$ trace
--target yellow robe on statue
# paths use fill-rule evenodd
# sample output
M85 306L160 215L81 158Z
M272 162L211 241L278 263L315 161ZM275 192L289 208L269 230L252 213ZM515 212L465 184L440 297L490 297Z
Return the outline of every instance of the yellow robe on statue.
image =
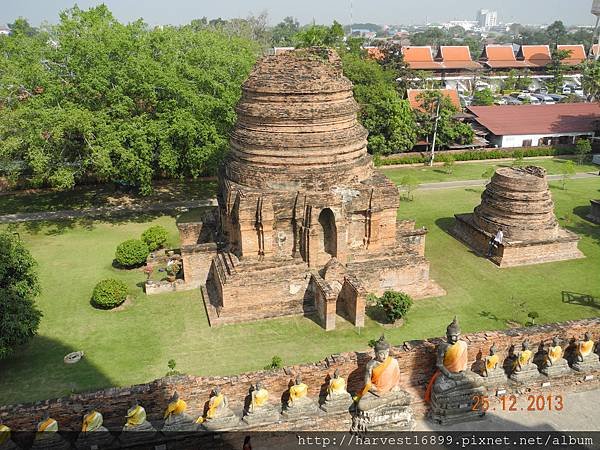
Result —
M186 402L182 399L178 399L178 400L169 404L164 414L164 419L166 419L172 415L178 415L182 413L186 410L187 406Z
M450 373L457 373L466 369L468 362L468 350L466 342L459 340L448 348L444 356L443 365ZM441 372L437 370L432 377L427 387L425 394L425 401L429 402L431 398L431 394L435 381L439 376Z
M356 398L359 399L368 393L370 389L374 386L376 387L378 394L384 394L391 391L395 387L397 386L400 380L400 372L397 360L389 355L385 361L374 368L372 372L370 382L366 384L361 392Z
M82 428L82 432L89 432L94 431L102 425L102 415L95 411L90 412L92 413L87 414L84 418Z
M219 394L210 398L207 411L205 417L201 417L197 419L196 423L202 424L206 419L210 419L214 418L217 410L222 403L224 398L223 394Z
M489 356L486 361L486 368L488 371L493 370L494 370L498 363L499 359L498 355L491 355L493 356Z
M531 359L532 355L532 351L530 350L526 350L521 352L517 360L515 361L514 366L517 367L517 365L522 367L528 364Z
M550 347L547 358L553 363L557 361L562 357L563 351L561 346L557 346L553 347Z
M11 431L9 427L5 425L1 424L0 425L0 446L9 439L11 435Z
M308 388L306 384L302 383L299 383L301 384L291 386L289 390L290 398L291 402L293 402L299 399L307 396Z
M265 389L260 389L254 393L253 399L253 403L254 407L260 407L264 406L267 402L269 397L268 391Z
M126 427L129 428L133 428L139 426L144 423L146 419L146 415L145 411L143 407L138 404L132 411L127 414L127 418Z
M333 378L331 380L327 390L329 394L341 394L346 392L346 383L344 379L342 378Z
M593 340L588 340L590 341L586 341L579 344L579 352L582 357L585 357L589 355L593 352L594 342Z

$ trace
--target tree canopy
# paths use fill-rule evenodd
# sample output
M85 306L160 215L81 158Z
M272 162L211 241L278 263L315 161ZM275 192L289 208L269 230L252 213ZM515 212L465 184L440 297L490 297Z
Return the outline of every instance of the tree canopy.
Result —
M66 190L82 180L122 181L149 192L153 178L161 176L176 177L196 177L211 171L226 149L228 133L235 121L234 107L241 93L241 85L254 63L258 49L255 43L215 29L196 29L192 26L151 28L140 20L127 24L119 23L104 4L86 11L75 7L60 14L60 23L32 35L17 28L11 35L0 38L0 160L9 177L28 177L34 185L49 185Z
M36 271L36 263L30 253L23 245L17 236L6 232L0 232L0 331L0 359L4 358L15 351L16 347L24 344L36 334L42 314L35 305L35 299L40 292L40 287Z

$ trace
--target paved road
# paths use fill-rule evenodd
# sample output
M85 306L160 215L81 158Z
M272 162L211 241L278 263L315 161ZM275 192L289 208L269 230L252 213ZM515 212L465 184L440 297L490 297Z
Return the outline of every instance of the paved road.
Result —
M115 207L108 207L88 208L77 210L45 211L44 212L22 213L4 215L0 216L0 223L11 223L44 220L65 220L86 217L108 217L114 215L132 213L130 212L164 211L194 208L217 205L216 199L212 199L182 202L163 202L146 205L139 205ZM486 179L477 179L475 180L465 180L419 184L418 190L452 189L452 188L484 186L490 181ZM598 177L597 173L579 173L572 176L571 179L581 179ZM548 179L552 181L560 180L562 175L549 175Z
M476 180L464 180L444 182L424 183L419 185L418 189L423 190L446 189L450 188L484 186L489 182L489 179L478 179ZM598 177L598 173L594 172L595 173L578 173L572 176L571 179L577 179L594 178ZM551 181L557 181L561 179L563 175L548 175L547 178Z
M9 223L43 220L57 220L72 219L86 217L109 217L114 215L127 214L133 212L138 212L142 213L150 211L155 212L194 208L217 205L216 199L180 202L163 202L147 205L137 205L114 207L108 207L88 208L77 210L47 211L41 212L12 214L0 216L0 223Z

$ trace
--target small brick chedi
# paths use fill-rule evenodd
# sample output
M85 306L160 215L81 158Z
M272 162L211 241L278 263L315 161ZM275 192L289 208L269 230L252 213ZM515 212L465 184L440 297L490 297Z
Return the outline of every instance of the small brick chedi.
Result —
M334 328L336 313L344 316L357 326L363 326L366 292L380 293L388 289L401 290L417 298L441 295L445 292L429 278L429 263L424 257L425 229L415 229L414 221L396 219L400 196L397 187L374 167L367 149L367 132L357 121L358 106L353 97L351 82L342 75L341 61L335 52L323 49L307 49L261 58L243 86L243 95L237 107L238 121L231 135L229 153L219 173L218 213L201 223L180 225L186 283L202 284L210 325L316 312L326 330ZM215 236L216 245L206 237Z
M487 254L490 241L501 228L503 232L503 241L493 252L491 260L501 267L519 266L585 257L577 247L579 237L575 234L559 227L554 211L554 205L548 186L545 169L539 167L529 166L524 168L506 167L498 168L482 195L481 204L475 208L473 213L456 215L456 221L452 231L455 236L481 254Z

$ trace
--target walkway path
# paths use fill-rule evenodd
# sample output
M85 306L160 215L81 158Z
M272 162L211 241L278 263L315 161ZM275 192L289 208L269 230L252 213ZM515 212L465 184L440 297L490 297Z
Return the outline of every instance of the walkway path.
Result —
M463 180L443 182L425 183L419 185L418 189L423 190L443 189L463 187L485 186L489 181L489 179L479 179L475 180ZM576 179L595 178L599 175L595 172L593 173L578 173L571 176L570 179ZM562 175L548 175L547 177L549 181L558 181L562 179Z
M44 220L66 220L85 217L105 217L120 214L125 214L135 212L151 212L165 211L203 207L217 205L216 198L210 199L180 202L159 202L151 204L111 207L86 208L77 210L45 211L41 212L23 213L11 214L0 216L0 224L5 223L9 223ZM487 179L478 179L474 180L463 180L443 182L427 183L420 184L418 188L420 190L451 189L452 188L484 186L490 181ZM582 179L598 177L597 173L579 173L572 176L571 179ZM548 175L549 181L556 181L561 179L563 175Z

